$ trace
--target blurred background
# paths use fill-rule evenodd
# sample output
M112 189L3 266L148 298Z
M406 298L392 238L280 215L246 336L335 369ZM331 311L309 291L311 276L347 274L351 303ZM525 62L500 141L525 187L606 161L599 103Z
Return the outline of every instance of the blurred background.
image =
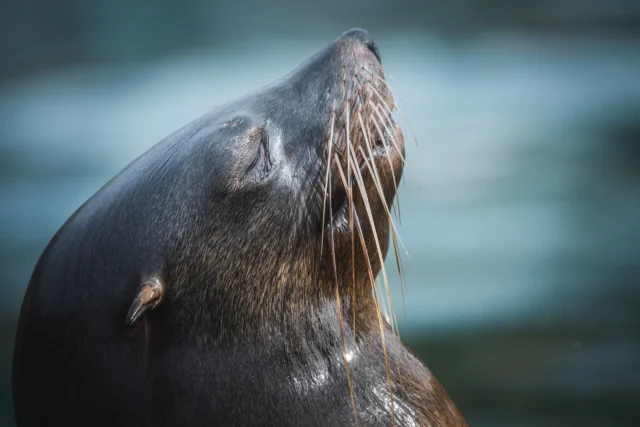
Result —
M11 356L17 315L30 274L45 245L67 217L114 174L166 135L213 107L277 79L352 26L366 27L377 41L399 105L416 133L417 147L407 128L408 165L400 195L402 214L400 230L412 260L405 259L407 324L403 325L398 280L394 280L394 297L403 336L438 376L472 426L557 426L638 427L640 421L640 2L623 0L479 0L325 1L315 2L257 1L223 3L211 0L154 1L38 0L3 2L0 11L0 426L14 426L10 387Z

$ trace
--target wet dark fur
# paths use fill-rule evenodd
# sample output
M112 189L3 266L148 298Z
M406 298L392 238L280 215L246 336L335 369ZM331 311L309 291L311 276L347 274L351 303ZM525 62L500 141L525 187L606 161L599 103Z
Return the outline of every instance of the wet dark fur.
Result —
M367 118L375 101L372 85L392 109L392 98L384 83L377 50L365 31L349 31L279 82L194 120L138 158L76 211L49 243L34 271L23 305L15 349L13 381L16 415L19 427L54 424L105 426L332 426L355 425L391 425L392 407L395 425L466 426L450 398L424 365L383 324L392 385L391 395L377 308L372 300L367 263L375 276L381 267L361 194L355 190L353 200L366 242L369 261L357 242L352 266L351 235L344 207L349 205L336 168L347 168L345 119L350 111L353 124L357 108ZM141 282L156 276L167 286L162 303L128 328L124 319ZM362 172L384 257L389 247L389 222L369 172ZM403 137L396 131L397 146L382 146L399 182L402 173ZM375 158L389 207L396 193L389 164ZM331 207L324 186L331 133L338 162L331 164ZM342 346L341 325L346 349L353 355L349 364L350 389ZM364 144L356 129L351 135L355 147ZM336 297L337 276L340 306ZM332 250L337 262L333 269Z

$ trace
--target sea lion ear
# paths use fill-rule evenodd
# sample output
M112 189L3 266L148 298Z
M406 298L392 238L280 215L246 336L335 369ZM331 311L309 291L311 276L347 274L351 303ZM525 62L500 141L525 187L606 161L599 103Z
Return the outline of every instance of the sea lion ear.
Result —
M157 278L152 278L142 283L138 290L136 297L129 309L127 316L126 322L128 326L131 326L145 314L149 310L151 310L158 306L164 295L164 284Z

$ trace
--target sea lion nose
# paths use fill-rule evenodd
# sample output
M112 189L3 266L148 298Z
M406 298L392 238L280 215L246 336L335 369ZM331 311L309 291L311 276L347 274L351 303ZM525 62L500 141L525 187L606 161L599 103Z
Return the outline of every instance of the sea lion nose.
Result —
M373 39L369 33L365 30L361 28L353 28L348 30L341 35L341 39L351 39L359 41L363 44L372 52L379 62L381 61L380 53Z

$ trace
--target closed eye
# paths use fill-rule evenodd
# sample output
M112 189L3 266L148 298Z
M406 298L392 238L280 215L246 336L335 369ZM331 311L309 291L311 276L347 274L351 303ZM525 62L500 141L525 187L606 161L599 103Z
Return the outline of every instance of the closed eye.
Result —
M272 165L272 162L270 154L269 138L266 130L263 128L259 135L259 138L256 156L248 167L245 173L245 178L261 180L267 176Z

